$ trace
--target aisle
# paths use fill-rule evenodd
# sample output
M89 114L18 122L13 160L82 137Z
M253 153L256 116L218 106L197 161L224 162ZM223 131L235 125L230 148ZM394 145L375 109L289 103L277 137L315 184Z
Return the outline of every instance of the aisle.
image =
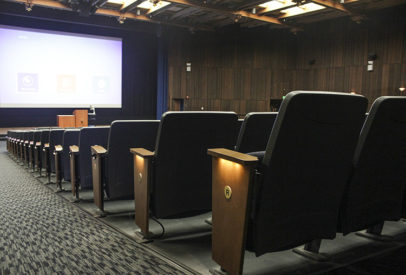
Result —
M162 258L90 216L52 192L38 181L24 168L11 159L5 149L5 142L0 141L0 274L92 274L96 273L111 274L185 274L182 270L170 262Z

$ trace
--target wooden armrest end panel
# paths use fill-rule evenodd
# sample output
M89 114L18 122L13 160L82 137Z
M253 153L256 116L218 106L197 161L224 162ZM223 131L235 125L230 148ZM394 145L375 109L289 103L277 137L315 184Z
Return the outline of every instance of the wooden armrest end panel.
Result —
M91 151L93 156L93 154L98 155L103 155L107 153L107 151L104 147L97 145L93 145L95 146L91 146Z
M132 154L140 156L144 158L150 158L155 156L154 152L152 152L144 148L130 148L130 151Z
M75 145L73 145L69 147L70 151L70 152L74 154L79 153L79 147Z
M215 148L213 149L208 149L208 154L215 157L220 158L221 158L234 162L244 165L255 165L259 162L257 157L246 154L231 150L223 148Z

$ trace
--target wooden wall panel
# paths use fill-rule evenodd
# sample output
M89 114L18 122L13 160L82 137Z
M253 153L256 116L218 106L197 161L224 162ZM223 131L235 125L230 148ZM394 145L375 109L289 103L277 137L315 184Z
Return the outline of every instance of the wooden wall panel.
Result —
M231 110L241 115L253 111L269 111L269 98L280 98L291 90L320 90L344 92L354 91L365 95L371 103L380 95L400 95L398 88L406 85L406 11L406 5L367 14L367 19L359 25L347 17L302 26L304 30L295 36L287 30L241 30L237 28L218 33L204 33L200 34L176 33L169 43L169 97L190 97L189 103L185 105L185 110L200 110L202 106L206 110ZM368 54L377 54L372 73L367 71ZM192 62L192 72L186 72L185 62Z

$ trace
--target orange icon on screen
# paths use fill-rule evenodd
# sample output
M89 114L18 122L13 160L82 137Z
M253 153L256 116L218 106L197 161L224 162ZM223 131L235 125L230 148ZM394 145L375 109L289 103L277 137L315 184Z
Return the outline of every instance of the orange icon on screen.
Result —
M74 75L58 75L57 78L57 91L63 93L72 93L76 92L76 76Z

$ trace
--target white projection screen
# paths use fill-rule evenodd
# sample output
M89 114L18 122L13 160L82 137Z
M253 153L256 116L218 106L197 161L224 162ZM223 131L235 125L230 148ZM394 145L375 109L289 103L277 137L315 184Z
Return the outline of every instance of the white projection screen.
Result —
M117 38L30 29L6 26L0 25L0 108L64 108L87 107L92 106L102 108L121 108L122 104L122 38Z

